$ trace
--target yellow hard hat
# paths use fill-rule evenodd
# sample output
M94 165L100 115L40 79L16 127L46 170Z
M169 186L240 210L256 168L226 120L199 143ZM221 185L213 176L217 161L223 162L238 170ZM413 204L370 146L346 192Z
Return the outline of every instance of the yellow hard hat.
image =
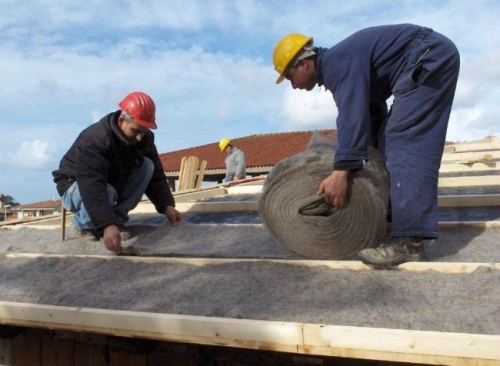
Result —
M226 148L231 142L230 140L226 138L222 138L219 143L219 147L221 152L225 150Z
M273 61L275 69L280 75L276 82L278 84L282 82L285 77L285 73L289 65L305 45L314 39L313 38L301 34L293 33L282 38L276 45L273 52Z

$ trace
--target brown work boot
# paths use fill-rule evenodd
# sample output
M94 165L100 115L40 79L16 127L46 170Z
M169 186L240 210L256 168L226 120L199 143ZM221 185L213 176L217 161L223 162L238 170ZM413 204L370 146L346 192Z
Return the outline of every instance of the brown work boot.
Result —
M96 241L97 239L95 232L91 229L82 229L74 228L74 234L76 239L85 240Z
M422 238L416 237L396 237L376 248L370 248L362 250L358 253L358 257L364 264L380 267L390 268L406 262L425 261L427 260L424 249L423 241Z

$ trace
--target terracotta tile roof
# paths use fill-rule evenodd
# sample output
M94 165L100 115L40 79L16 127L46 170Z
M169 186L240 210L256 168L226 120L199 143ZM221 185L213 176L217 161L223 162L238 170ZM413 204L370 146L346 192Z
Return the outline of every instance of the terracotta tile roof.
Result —
M53 209L61 205L61 201L62 200L58 199L56 200L52 200L39 202L23 205L17 207L17 209Z
M273 166L284 158L292 156L300 152L305 150L314 131L303 131L299 132L294 132L267 134L252 135L245 137L231 139L233 144L244 152L246 156L246 167ZM198 157L200 161L207 160L207 165L206 169L225 169L225 153L219 151L218 141L211 144L199 146L171 152L160 154L161 161L166 172L172 172L179 171L182 157L193 156ZM336 130L332 129L319 131L323 134L333 134Z

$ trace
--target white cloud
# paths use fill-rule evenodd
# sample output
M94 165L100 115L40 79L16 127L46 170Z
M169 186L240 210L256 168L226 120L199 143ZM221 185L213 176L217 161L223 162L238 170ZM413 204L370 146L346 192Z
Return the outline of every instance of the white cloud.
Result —
M8 152L6 163L17 168L44 168L51 161L49 151L49 141L35 140L33 141L23 141L15 152Z
M288 88L284 92L281 110L282 116L281 126L288 131L320 128L325 129L336 128L337 109L334 103L331 93L323 88L317 87L310 92Z

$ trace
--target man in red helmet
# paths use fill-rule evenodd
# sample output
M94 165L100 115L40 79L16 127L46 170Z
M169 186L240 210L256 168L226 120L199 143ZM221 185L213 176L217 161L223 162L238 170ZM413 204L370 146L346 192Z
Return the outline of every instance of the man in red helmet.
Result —
M73 223L76 237L98 240L101 236L107 249L118 253L122 251L121 242L131 237L124 227L129 218L127 213L136 206L144 193L152 201L158 213L164 214L174 226L182 220L182 216L175 208L175 202L164 173L154 141L154 134L149 130L158 128L155 122L155 105L150 96L141 92L134 92L127 95L119 104L120 109L105 116L98 122L83 130L61 161L59 168L52 173L64 207L74 213Z

